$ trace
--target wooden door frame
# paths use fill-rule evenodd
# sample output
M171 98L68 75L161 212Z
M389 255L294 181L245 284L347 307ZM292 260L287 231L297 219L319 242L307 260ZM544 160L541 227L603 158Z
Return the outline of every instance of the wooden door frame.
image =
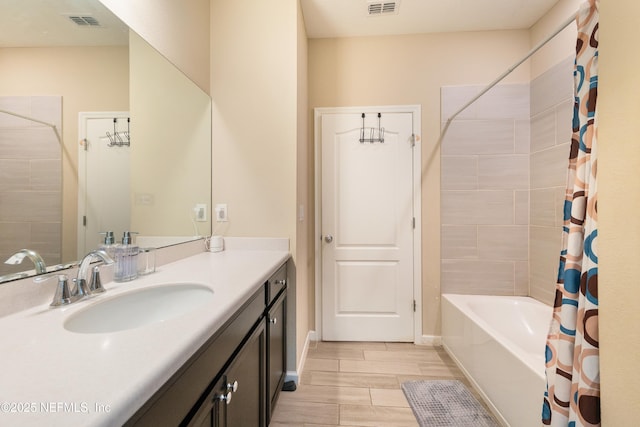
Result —
M322 153L321 140L322 134L321 117L326 114L395 113L412 113L413 129L415 137L415 145L413 151L413 215L415 222L413 245L413 290L415 302L414 325L414 344L422 343L422 289L421 228L421 128L421 105L404 105L399 106L336 107L330 107L314 108L314 168L315 231L314 235L315 265L315 331L311 335L311 339L320 340L322 336L322 247L321 243L322 223Z

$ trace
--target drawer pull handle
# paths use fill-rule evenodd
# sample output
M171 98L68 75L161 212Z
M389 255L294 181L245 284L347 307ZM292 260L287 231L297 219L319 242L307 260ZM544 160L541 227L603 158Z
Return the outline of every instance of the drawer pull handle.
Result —
M216 398L220 401L225 402L228 406L231 402L233 393L231 391L227 393L219 396Z
M232 383L228 383L227 386L227 392L236 392L238 389L238 382L237 380Z
M276 325L277 323L277 318L270 318L269 321L271 324Z
M282 286L286 285L286 279L280 279L275 281L275 285L284 285Z

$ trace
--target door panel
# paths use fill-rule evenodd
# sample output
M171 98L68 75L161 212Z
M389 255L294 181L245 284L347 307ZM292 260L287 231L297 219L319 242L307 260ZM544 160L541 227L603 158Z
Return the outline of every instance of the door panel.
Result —
M413 186L412 113L382 113L381 124L385 128L384 142L359 142L363 118L358 114L328 114L322 116L322 235L332 237L323 239L322 260L322 319L323 340L413 341ZM371 134L368 129L378 125L377 117L368 124L365 120L366 134Z
M80 219L78 225L78 257L80 258L90 250L95 249L102 240L99 232L113 231L117 240L130 228L131 197L130 184L130 147L126 145L111 145L106 132L114 133L114 118L118 119L115 127L118 132L126 131L128 113L97 113L81 113L80 136L84 143L79 152L80 171L79 182L79 211ZM85 217L85 226L81 217Z

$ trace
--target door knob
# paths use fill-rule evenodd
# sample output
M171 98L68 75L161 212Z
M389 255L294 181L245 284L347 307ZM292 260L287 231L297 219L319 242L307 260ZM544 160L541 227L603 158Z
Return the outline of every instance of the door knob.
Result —
M331 243L333 240L333 236L331 235L326 235L325 234L324 239L326 243Z

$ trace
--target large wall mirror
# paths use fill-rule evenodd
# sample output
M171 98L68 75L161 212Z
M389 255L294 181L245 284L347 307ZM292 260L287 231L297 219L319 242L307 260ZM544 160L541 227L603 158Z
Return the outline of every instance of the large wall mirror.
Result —
M139 233L141 245L159 247L211 234L211 99L207 95L144 40L133 32L97 0L8 0L0 3L0 110L17 114L0 113L0 282L35 274L33 264L26 260L22 264L8 265L3 262L23 247L34 250L43 257L49 269L72 264L102 241L98 231L115 231L117 241L124 229ZM91 120L106 119L108 126L94 134L87 131L87 123L96 128ZM97 147L111 153L89 159L86 154ZM110 217L110 210L126 218L117 220ZM32 119L54 124L55 130Z

